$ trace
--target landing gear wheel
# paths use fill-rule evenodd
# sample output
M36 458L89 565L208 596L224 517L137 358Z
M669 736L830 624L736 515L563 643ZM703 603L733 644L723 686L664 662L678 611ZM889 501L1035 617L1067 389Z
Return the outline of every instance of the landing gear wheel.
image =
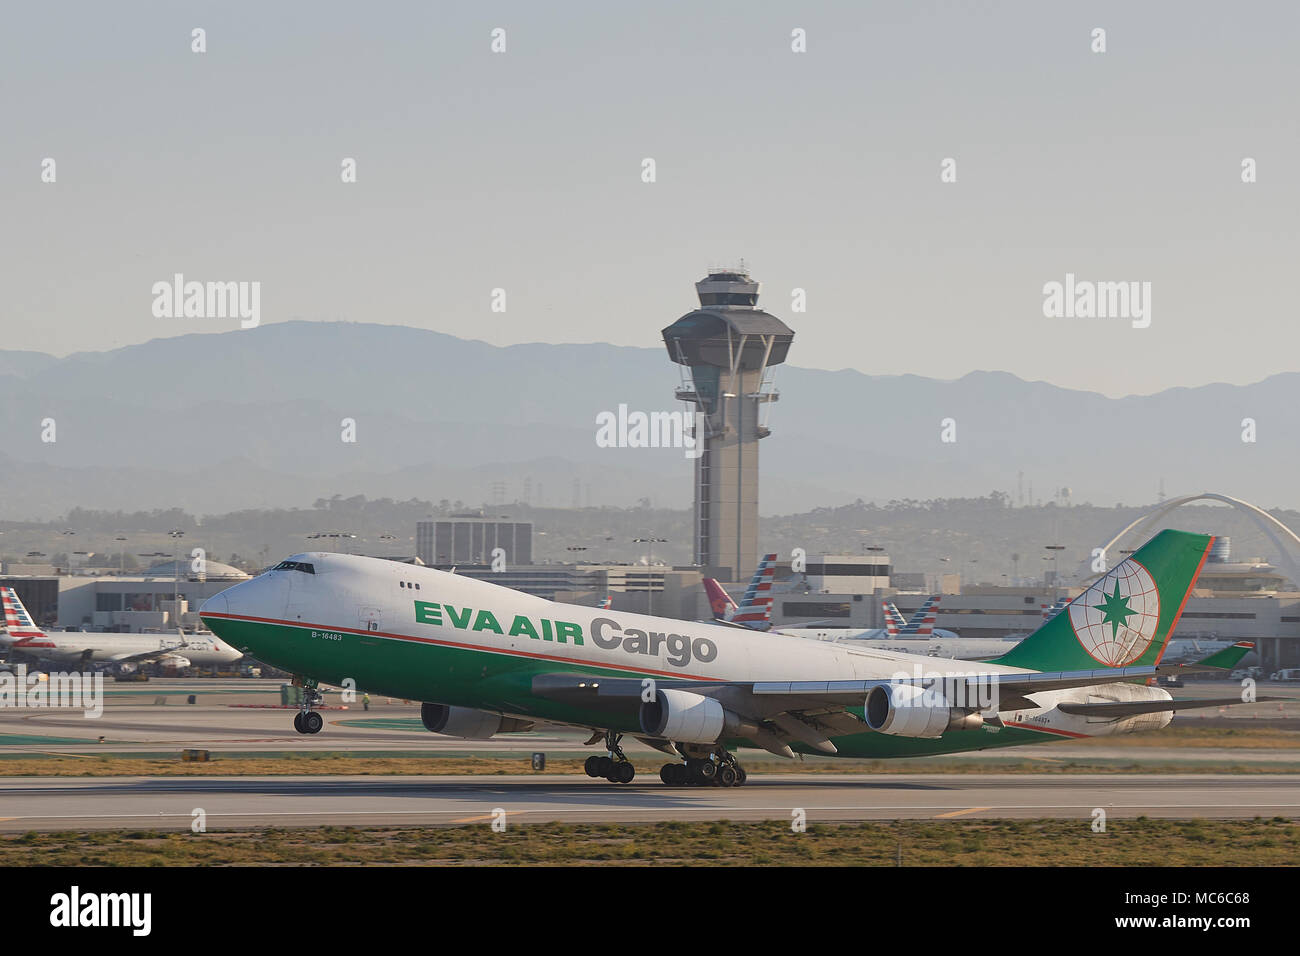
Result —
M735 770L729 765L723 765L718 770L717 776L718 784L723 787L732 787L737 785L738 780L738 776Z
M597 776L602 776L611 782L620 783L628 783L635 777L635 769L619 746L623 735L608 729L605 733L605 743L610 755L590 758L585 766L593 767L598 771Z
M707 785L713 784L717 775L718 767L710 760L702 760L696 762L695 774L700 782Z
M596 778L604 776L599 763L603 760L608 760L608 758L597 755L592 755L587 758L584 764L584 770L589 777Z
M661 779L666 785L675 787L686 786L690 784L690 774L686 765L679 763L673 763L662 766L660 773Z
M318 734L323 727L323 718L312 709L323 702L323 698L314 679L295 677L293 683L302 688L302 700L299 712L294 719L294 729L301 734Z
M734 767L736 776L735 786L743 786L747 779L747 772L738 764Z

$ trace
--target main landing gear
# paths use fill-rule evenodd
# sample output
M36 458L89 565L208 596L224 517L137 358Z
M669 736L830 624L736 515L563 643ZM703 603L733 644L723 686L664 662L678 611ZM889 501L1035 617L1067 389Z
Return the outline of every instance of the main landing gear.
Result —
M661 781L668 786L709 786L732 787L742 786L747 781L747 773L736 760L734 756L719 746L701 756L696 747L685 750L685 763L672 763L663 765L660 772Z
M605 756L593 755L585 761L584 768L587 775L594 778L603 777L611 782L623 784L631 782L635 775L635 769L619 745L623 735L608 730L605 734L605 742L609 755Z
M301 734L316 734L322 730L324 722L322 716L312 708L322 702L323 698L318 689L315 681L304 679L302 683L303 694L299 713L295 715L293 722L295 730Z
M685 759L685 763L665 763L660 771L660 778L667 786L705 786L740 787L747 781L747 774L732 754L719 746L704 746L680 743L677 747ZM594 778L603 777L611 782L625 784L631 782L635 775L635 769L619 745L623 735L606 730L604 737L609 756L594 755L587 758L584 765L587 775ZM593 734L592 744L599 734Z

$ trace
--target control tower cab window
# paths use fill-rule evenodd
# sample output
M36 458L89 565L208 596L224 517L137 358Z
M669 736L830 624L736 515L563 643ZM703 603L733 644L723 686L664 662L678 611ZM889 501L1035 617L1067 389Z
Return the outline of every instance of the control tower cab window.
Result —
M283 561L271 570L291 570L298 571L310 574L314 574L314 565L306 562Z

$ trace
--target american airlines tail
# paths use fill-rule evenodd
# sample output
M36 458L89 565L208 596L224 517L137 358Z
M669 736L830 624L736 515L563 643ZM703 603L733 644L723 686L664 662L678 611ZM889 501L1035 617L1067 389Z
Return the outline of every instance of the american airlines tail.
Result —
M18 645L33 639L46 637L45 632L34 625L29 613L14 590L9 587L0 587L0 603L3 607L6 634L0 638L0 644L11 645Z
M771 590L777 555L773 553L764 556L754 574L739 606L714 578L705 578L703 582L714 618L760 630L768 630L771 625Z
M905 622L897 608L892 602L882 601L886 624L885 630L888 637L927 638L932 636L937 620L937 614L935 610L941 599L941 595L934 595L925 601L921 608L914 613L910 620Z
M736 623L757 629L766 630L771 626L771 591L777 556L774 552L763 556L742 599L740 606L733 611L729 619L732 623Z
M890 600L881 600L881 607L884 617L886 634L890 637L896 637L900 629L907 624L895 605Z

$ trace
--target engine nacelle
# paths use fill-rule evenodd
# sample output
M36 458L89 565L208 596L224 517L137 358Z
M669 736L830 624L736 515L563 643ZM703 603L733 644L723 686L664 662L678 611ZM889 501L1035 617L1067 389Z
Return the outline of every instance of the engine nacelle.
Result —
M721 704L712 698L686 691L657 689L653 700L642 702L639 712L640 726L646 735L676 742L695 743L712 743L719 740L728 724L728 714Z
M421 709L421 720L428 731L464 739L487 739L498 733L520 732L532 729L533 722L474 709L433 703L423 703Z
M876 686L868 694L864 710L865 723L874 731L899 736L918 738L938 738L947 730L977 729L984 724L980 713L952 707L944 696L936 691L910 684L891 683Z

